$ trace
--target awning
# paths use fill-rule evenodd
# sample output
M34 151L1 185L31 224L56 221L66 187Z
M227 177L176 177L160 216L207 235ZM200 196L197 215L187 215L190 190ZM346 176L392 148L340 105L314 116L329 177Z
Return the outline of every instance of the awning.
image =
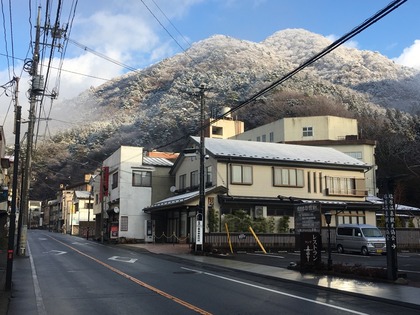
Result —
M143 209L144 212L150 213L155 211L159 211L174 208L178 208L185 205L185 206L190 205L189 203L199 199L199 191L189 192L184 194L176 195L162 200L150 206ZM214 186L209 188L205 189L205 195L213 193L226 193L227 189L223 186Z

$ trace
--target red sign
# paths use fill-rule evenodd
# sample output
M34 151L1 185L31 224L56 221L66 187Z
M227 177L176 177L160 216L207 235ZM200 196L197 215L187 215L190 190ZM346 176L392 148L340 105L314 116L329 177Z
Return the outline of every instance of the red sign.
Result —
M118 238L118 227L117 225L113 225L112 227L111 225L110 234L110 238L115 239L113 238Z
M100 197L101 201L103 200L103 196L108 196L109 190L109 167L103 167L102 170L101 178L100 193Z

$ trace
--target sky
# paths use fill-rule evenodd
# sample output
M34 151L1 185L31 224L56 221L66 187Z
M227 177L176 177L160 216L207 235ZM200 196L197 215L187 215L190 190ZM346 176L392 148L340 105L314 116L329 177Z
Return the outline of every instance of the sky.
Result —
M24 60L32 59L37 13L40 5L41 26L45 24L47 11L51 12L49 25L54 25L58 6L61 2L60 26L67 29L66 37L69 41L60 40L61 46L54 49L54 54L50 55L50 46L41 45L41 73L48 78L49 86L48 93L58 93L55 103L75 97L91 87L96 87L133 69L142 69L188 49L192 44L217 34L221 34L248 41L260 42L278 31L293 28L302 28L334 40L347 33L390 3L391 0L184 0L22 0L1 1L0 28L0 86L4 85L14 77L19 77L19 103L22 107L22 118L27 118L29 79L27 72L23 71ZM358 49L376 51L400 64L420 69L420 28L418 22L420 11L420 0L409 0L395 10L352 39L347 45ZM0 89L0 125L4 126L6 135L12 131L5 127L13 120L12 89ZM46 38L51 44L51 34L41 31L41 42ZM47 73L48 64L54 70ZM51 4L48 9L47 2Z

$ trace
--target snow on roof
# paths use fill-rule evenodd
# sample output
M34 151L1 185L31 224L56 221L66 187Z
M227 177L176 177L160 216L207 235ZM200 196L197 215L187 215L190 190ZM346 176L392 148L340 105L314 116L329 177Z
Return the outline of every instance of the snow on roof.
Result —
M395 207L397 211L420 211L420 208L418 208L410 206L398 204L395 204ZM376 204L382 204L384 203L383 199L380 198L376 196L375 196L370 195L366 197L366 200Z
M173 166L173 163L167 159L165 158L154 157L150 157L144 156L143 159L143 165L162 166L169 166L169 167Z
M368 168L367 164L344 153L332 148L300 145L277 143L261 142L238 140L223 139L205 138L205 144L206 150L215 156L222 157L252 158L259 159L274 160L329 164L358 166ZM199 143L200 137L191 137L195 142Z
M90 192L88 191L75 191L75 195L77 199L88 199L90 195Z

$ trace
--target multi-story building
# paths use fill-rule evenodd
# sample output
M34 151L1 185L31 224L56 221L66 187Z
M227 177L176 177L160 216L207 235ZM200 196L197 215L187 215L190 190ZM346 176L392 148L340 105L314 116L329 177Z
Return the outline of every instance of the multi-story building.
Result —
M93 207L99 234L95 236L108 239L147 241L147 236L146 226L150 220L150 216L141 210L156 201L167 197L170 193L170 188L174 183L173 177L169 175L169 170L174 164L167 159L158 157L149 157L145 155L141 147L122 146L103 162L103 166L91 180L93 186L94 202Z
M206 158L204 163L206 188L205 195L206 221L209 208L217 215L221 226L224 215L232 213L236 210L243 210L252 217L272 217L276 219L286 216L291 218L290 227L294 227L294 215L296 207L313 204L322 212L329 211L333 214L332 226L341 223L366 223L375 224L375 211L380 207L376 204L366 201L367 192L365 174L372 166L332 148L274 143L206 138L205 143ZM198 157L187 156L183 153L174 164L170 172L176 179L176 188L172 197L160 201L144 209L157 222L163 222L155 232L170 235L174 233L180 237L190 237L194 242L197 210L200 195L198 191L200 162ZM198 147L200 139L193 136L188 147Z
M360 139L357 120L353 119L333 116L311 116L307 117L300 117L284 118L262 126L255 128L234 136L230 139L257 141L264 142L285 143L307 145L333 148L368 164L374 166L366 172L366 189L369 195L376 196L377 192L376 178L375 174L377 168L375 158L376 141L372 140Z
M59 211L57 222L60 231L73 235L78 234L78 228L76 233L75 229L77 225L76 221L74 201L74 197L75 191L90 191L90 187L89 182L91 174L85 174L83 182L81 182L71 185L60 185L60 189L57 194L57 200Z

